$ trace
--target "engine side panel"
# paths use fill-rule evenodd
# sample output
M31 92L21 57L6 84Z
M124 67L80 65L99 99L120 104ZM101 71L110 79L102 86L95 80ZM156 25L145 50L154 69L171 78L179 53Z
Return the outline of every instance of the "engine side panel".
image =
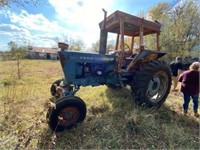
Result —
M114 78L115 80L117 75L118 74L114 73L116 66L115 55L105 55L90 53L77 52L63 51L59 51L58 54L60 61L64 74L65 80L67 84L71 84L85 86L92 85L90 86L95 86L105 84L111 82L119 82L116 80L117 81L113 80Z

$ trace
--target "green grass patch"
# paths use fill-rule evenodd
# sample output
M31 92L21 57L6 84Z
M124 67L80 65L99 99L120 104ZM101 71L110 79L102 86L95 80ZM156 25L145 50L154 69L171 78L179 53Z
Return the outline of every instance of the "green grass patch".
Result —
M182 116L182 103L183 101L181 93L170 93L164 105L159 110L151 109L145 109L140 107L135 104L130 93L130 88L113 90L109 89L105 86L89 87L81 87L76 95L85 101L87 108L87 115L85 121L76 127L61 133L55 133L50 130L46 122L46 115L47 109L46 104L51 97L50 92L50 85L56 80L62 78L62 72L59 61L41 60L25 60L25 66L23 72L22 80L16 80L15 73L15 61L10 61L0 62L1 69L0 72L0 123L0 149L199 149L199 119L193 117L192 110L192 106L190 106L190 112L188 116Z

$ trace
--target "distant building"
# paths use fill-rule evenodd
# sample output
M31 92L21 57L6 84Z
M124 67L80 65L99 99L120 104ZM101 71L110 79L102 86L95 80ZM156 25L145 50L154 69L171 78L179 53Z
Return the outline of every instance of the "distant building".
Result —
M13 57L11 53L9 52L11 51L0 51L0 60L6 61L4 60L9 60L13 59Z
M29 51L29 56L30 58L43 59L50 59L54 60L58 59L57 51L58 53L59 49L57 48L53 48L37 47L32 47Z

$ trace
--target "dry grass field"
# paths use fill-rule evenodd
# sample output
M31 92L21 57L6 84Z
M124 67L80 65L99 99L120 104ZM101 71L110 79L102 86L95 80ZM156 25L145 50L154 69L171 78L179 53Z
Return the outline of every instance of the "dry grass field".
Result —
M193 117L191 102L189 115L185 117L182 113L182 101L181 93L170 93L164 105L157 110L153 109L145 109L137 106L132 99L129 89L115 90L108 89L106 86L90 87L83 87L77 92L77 96L81 97L85 102L87 106L87 115L85 121L76 127L61 133L55 133L50 130L46 121L47 103L51 97L50 92L50 85L56 80L62 78L62 73L59 61L41 60L23 60L22 76L22 80L16 80L16 66L15 61L0 61L0 149L199 149L199 118Z

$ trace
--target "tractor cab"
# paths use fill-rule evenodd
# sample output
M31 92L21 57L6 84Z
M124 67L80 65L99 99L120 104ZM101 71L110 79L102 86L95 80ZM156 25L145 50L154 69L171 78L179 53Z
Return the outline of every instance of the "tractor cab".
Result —
M109 16L107 17L107 13L103 8L104 14L104 20L99 23L100 31L101 29L100 36L100 42L99 53L105 55L106 53L107 41L108 37L108 33L112 33L116 34L116 39L115 50L117 54L119 52L117 71L120 72L124 71L127 72L134 71L136 67L140 64L145 62L146 61L154 60L166 54L164 53L159 51L160 49L159 42L159 38L161 25L160 23L156 21L154 22L143 19L145 18L141 18L122 12L117 10ZM144 44L144 36L149 35L153 33L156 37L156 43L157 50L149 50L145 49ZM139 46L137 50L135 52L134 47L134 39L139 36ZM130 46L125 43L125 37L131 38L131 42ZM120 48L120 53L119 51Z

